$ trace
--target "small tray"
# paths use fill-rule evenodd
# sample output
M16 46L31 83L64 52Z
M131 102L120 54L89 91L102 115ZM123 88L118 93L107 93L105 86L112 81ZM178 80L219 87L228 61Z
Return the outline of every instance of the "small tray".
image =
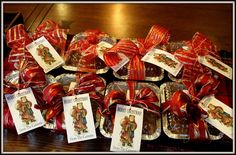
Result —
M101 134L108 138L111 138L112 136L112 130L113 126L110 117L106 117L106 118L102 116L101 118L100 125L99 129L100 129ZM153 130L151 135L147 134L142 134L142 140L152 140L156 139L160 136L161 132L161 116L160 118L156 118L154 124L155 122L156 128ZM106 96L110 90L119 90L124 92L127 93L128 87L127 83L123 81L117 81L110 83L107 87L105 94ZM160 91L158 87L155 84L151 83L138 82L136 88L136 90L138 90L144 87L148 87L152 89L156 94L159 100L156 104L160 106ZM148 127L148 123L146 122L150 122L150 119L157 116L154 114L145 110L144 111L144 119L143 128ZM107 128L104 128L104 124L108 124L105 127ZM153 120L151 120L152 122L153 124ZM150 125L149 128L150 130ZM148 117L149 119L147 119Z
M176 139L189 139L189 135L186 133L188 132L187 130L188 128L187 119L182 117L182 118L179 117L167 110L168 111L163 112L162 114L162 118L163 130L166 135L171 138ZM185 88L186 87L182 84L177 82L166 82L160 86L161 96L161 103L163 103L171 98L172 94L177 91L180 90L184 90ZM224 134L217 129L212 126L208 123L207 122L208 127L209 139L212 140L218 140L222 138ZM177 122L178 122L178 124L174 123Z
M62 84L64 89L67 94L69 87L69 86L71 82L76 82L76 75L74 74L61 74L54 78L55 79L50 81L55 82L63 83ZM44 125L45 128L50 129L56 129L56 125L55 118L54 119L48 122ZM99 110L96 110L96 115L94 112L94 118L96 118L96 120L95 127L97 128L99 126L101 117L98 111ZM91 106L92 104L92 109L96 109L99 107L94 103L93 105L93 102L95 101L90 101L92 102ZM64 129L65 129L65 125L63 122L62 127ZM98 93L103 94L104 94L104 90ZM104 79L102 78L105 83L106 83Z

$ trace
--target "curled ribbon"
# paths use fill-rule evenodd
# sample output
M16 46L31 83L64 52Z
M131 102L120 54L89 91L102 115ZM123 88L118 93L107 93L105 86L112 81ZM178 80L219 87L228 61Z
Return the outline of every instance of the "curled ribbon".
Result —
M128 81L129 94L129 98L127 101L126 97L126 93L123 92L118 90L112 90L105 96L104 100L105 110L104 108L103 115L106 116L111 116L113 122L114 120L116 108L116 104L122 104L126 105L135 106L142 108L155 114L160 115L159 110L160 112L160 108L155 103L159 101L159 100L155 93L149 88L144 88L140 89L136 94L135 91L136 82L132 81Z
M184 42L188 48L189 49L178 48L174 53L175 58L179 60L180 62L184 64L183 76L181 77L184 79L195 80L198 75L205 73L210 73L210 70L206 67L202 66L198 61L198 56L212 55L213 56L220 60L220 57L216 47L210 39L209 39L204 35L198 32L196 32L193 37L191 41Z
M204 120L207 116L207 113L198 105L200 100L204 97L210 95L215 94L216 92L216 88L218 87L219 81L210 75L208 74L203 74L196 79L194 83L189 83L187 84L185 83L191 97L185 93L181 90L176 92L172 95L171 99L162 104L162 108L163 112L169 110L173 113L179 117L187 117L188 121L188 133L191 140L195 139L204 140L207 138L207 128L206 124Z
M119 53L125 54L130 60L128 66L128 79L131 80L144 80L145 78L145 66L143 61L141 61L142 56L144 56L148 51L150 49L156 45L166 44L168 41L170 37L169 31L157 25L153 25L144 41L144 39L137 39L137 46L133 41L126 39L122 39L104 54L104 60L107 66L113 66L119 64L119 63L121 59L120 58Z

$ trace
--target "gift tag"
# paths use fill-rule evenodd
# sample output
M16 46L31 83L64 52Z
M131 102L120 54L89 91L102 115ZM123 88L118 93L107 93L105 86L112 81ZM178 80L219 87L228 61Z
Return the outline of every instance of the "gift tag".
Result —
M63 105L64 109L65 121L67 136L68 143L83 141L96 138L96 133L95 128L94 121L89 94L79 94L81 95L63 97Z
M177 75L183 66L183 64L178 61L178 60L174 58L174 55L165 51L158 49L152 49L140 60L151 63L160 67L164 69L170 73L174 76L178 76Z
M122 53L118 53L118 54L121 59L121 61L116 65L110 67L116 72L129 62L129 58L124 54Z
M20 90L19 90L12 94L6 94L5 97L9 107L18 135L34 129L42 126L46 123L45 122L40 111L40 110L35 109L34 107L37 103L31 88L29 88L31 87Z
M64 64L64 61L53 47L47 40L44 36L43 36L38 39L34 41L26 46L27 49L31 54L40 66L43 68L45 73L47 73L52 70Z
M103 56L105 52L113 46L113 45L105 41L102 41L98 43L96 49L98 56L98 57L104 61L104 60Z
M118 104L116 108L114 127L112 136L112 140L110 150L113 151L138 151L140 150L141 142L142 131L143 115L143 109L124 105L120 105Z
M208 113L209 117L205 119L205 120L219 130L232 139L233 137L233 110L222 102L217 99L213 96L209 96L211 97L206 97L201 100L199 104L199 106L203 109Z
M213 57L213 56L208 55L206 56L200 56L198 57L198 61L202 64L216 71L230 79L232 79L232 68L229 66L225 64L219 60Z

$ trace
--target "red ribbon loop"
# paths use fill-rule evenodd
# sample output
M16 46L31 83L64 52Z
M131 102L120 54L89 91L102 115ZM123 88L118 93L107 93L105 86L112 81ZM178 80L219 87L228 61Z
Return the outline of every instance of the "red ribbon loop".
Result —
M153 25L148 34L145 40L144 45L146 49L148 49L156 45L162 45L166 44L169 40L170 36L170 34L168 30L158 25Z

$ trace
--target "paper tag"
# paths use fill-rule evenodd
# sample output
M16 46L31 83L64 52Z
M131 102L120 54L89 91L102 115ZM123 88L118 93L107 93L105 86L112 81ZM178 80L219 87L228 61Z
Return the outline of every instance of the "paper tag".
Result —
M102 41L98 43L97 46L96 50L99 58L103 60L104 62L104 60L103 56L105 52L113 46L113 45L105 41Z
M213 56L208 55L206 56L200 56L198 57L198 61L202 64L220 73L230 79L232 79L232 68L229 66L225 64L219 60L213 57Z
M89 94L82 94L80 95L63 97L63 105L64 109L65 121L67 136L68 143L83 141L96 138L96 133L95 128L94 121Z
M183 64L178 61L178 60L174 58L174 55L165 51L158 49L151 49L142 59L142 61L148 62L158 66L164 69L170 73L174 76L178 76L177 75L183 66Z
M213 96L211 96L202 99L199 104L200 107L206 111L209 115L209 117L205 119L205 120L219 130L232 139L233 137L233 112L232 108L229 107L217 99Z
M64 64L64 61L53 47L47 40L44 36L43 36L38 39L34 41L26 46L27 49L31 54L40 66L43 68L45 73L47 73L52 70Z
M113 66L110 67L116 72L129 62L129 58L124 54L122 53L118 53L118 54L121 59L121 60L117 65Z
M124 105L120 105L118 104L116 108L114 127L112 136L112 140L110 150L113 151L138 151L140 150L141 142L142 131L143 119L143 109L135 107L132 107Z
M10 110L11 116L12 114L13 119L18 135L34 129L43 126L45 123L44 118L43 118L41 113L40 110L35 109L34 107L37 103L31 88L30 87L14 92L16 93L10 94L6 94L5 96Z

